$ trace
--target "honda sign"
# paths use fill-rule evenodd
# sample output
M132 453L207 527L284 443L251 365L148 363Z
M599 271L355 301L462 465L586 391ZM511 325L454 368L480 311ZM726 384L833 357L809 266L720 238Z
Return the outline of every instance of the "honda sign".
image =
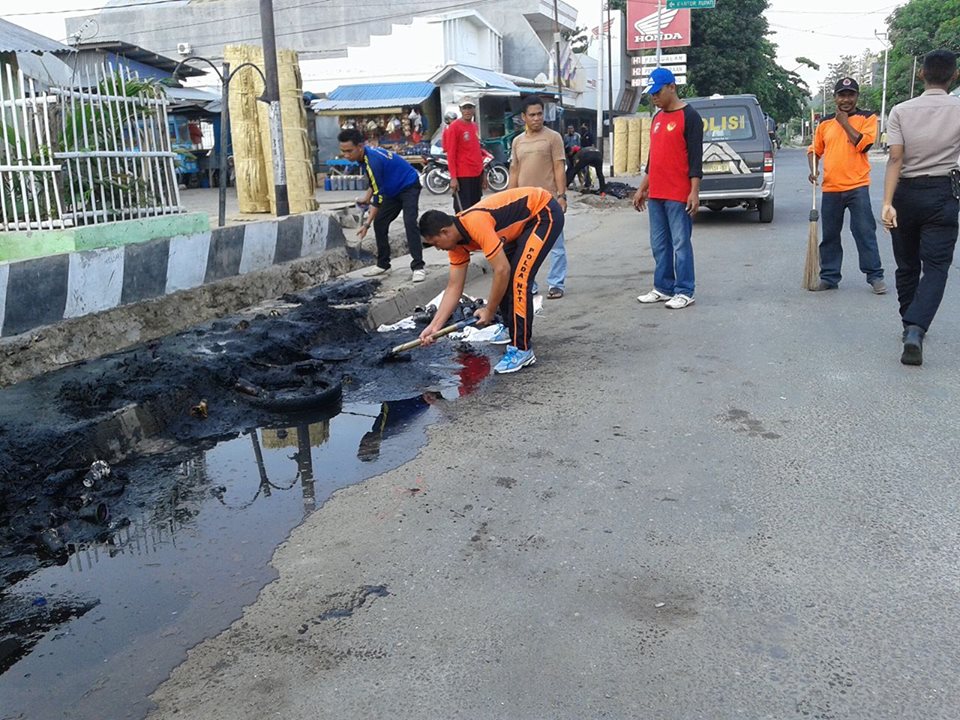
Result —
M626 47L627 51L656 49L659 34L661 48L690 46L691 16L690 10L669 9L663 6L658 12L658 0L627 0L627 28Z

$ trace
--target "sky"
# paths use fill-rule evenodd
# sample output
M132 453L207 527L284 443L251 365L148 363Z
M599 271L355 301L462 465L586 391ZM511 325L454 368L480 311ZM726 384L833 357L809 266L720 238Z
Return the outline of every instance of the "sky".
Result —
M866 48L878 52L883 49L883 41L874 36L874 32L884 32L886 17L899 5L904 4L905 0L791 0L770 0L770 8L766 14L773 34L772 39L778 46L778 60L788 71L797 67L795 57L804 56L821 65L820 72L802 66L796 71L814 88L824 76L828 64L837 61L842 54L860 55ZM65 40L64 17L89 14L89 8L103 7L104 0L30 0L29 6L31 13L47 13L22 15L28 3L15 3L11 0L0 0L0 17L61 41ZM579 10L579 24L592 27L598 24L601 0L565 0ZM717 0L718 4L738 0ZM711 12L706 9L692 12Z

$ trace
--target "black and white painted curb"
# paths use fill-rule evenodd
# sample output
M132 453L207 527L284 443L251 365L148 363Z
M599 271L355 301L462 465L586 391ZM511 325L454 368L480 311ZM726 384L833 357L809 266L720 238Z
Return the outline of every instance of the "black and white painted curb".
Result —
M326 213L307 213L286 218L216 229L192 235L157 239L143 243L37 258L0 265L0 336L5 337L26 332L34 328L189 289L235 276L242 275L301 258L316 256L328 250L345 247L345 238L337 219Z

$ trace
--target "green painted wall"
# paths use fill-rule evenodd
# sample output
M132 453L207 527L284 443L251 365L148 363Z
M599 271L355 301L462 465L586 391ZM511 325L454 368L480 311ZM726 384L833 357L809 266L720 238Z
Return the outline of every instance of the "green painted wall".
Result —
M8 232L0 232L0 262L6 262L83 250L120 246L146 242L154 239L202 233L210 230L209 216L204 213L189 213L131 220L60 230L39 230Z

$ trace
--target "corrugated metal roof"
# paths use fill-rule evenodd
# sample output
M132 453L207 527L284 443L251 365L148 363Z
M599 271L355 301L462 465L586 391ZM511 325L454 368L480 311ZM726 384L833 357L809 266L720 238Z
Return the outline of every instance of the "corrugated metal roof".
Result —
M347 85L339 86L329 94L327 98L315 100L312 104L314 110L344 110L375 109L420 104L430 97L437 87L431 82L404 82L402 83L386 83Z
M49 52L53 54L65 54L73 52L72 48L20 26L0 18L0 52Z
M454 72L461 74L477 84L480 89L486 89L506 91L519 94L521 90L511 79L500 73L487 69L461 64L449 64L430 79L433 83L441 84L445 77Z
M107 41L92 41L82 42L76 45L76 49L80 52L101 53L109 53L170 73L179 66L178 74L182 77L200 77L208 73L209 65L198 63L197 67L187 63L179 64L179 60L167 57L133 44L122 41L109 40Z

